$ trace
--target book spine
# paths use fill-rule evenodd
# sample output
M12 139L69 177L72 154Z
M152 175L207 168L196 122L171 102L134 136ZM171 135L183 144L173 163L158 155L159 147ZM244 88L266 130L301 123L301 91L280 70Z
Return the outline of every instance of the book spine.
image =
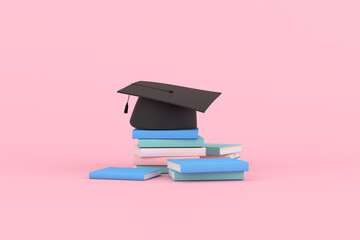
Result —
M220 153L220 149L217 147L206 147L206 155L221 155Z
M239 164L214 164L203 166L205 165L190 164L192 165L182 165L181 168L181 173L194 173L213 172L229 172L244 171L248 171L248 165L246 162L242 163L239 162Z
M167 157L171 158L171 156L193 156L195 155L200 156L205 156L206 152L205 148L140 148L136 147L135 153L141 157Z
M144 180L144 176L142 175L125 175L121 176L117 175L108 174L90 173L89 176L90 179L102 179L119 180Z
M171 131L163 130L159 131L153 130L142 130L134 129L132 133L132 138L135 139L196 139L200 136L198 136L198 131L197 129L185 130L177 130Z
M197 148L204 147L204 140L201 136L197 139L139 139L138 142L138 146L141 148Z
M224 172L218 173L180 173L170 170L169 175L176 181L184 181L205 180L243 180L244 178L244 171L223 173Z

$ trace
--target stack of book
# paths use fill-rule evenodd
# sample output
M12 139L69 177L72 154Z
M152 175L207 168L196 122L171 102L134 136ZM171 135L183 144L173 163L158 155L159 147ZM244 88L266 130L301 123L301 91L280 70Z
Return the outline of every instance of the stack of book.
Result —
M198 159L206 156L206 149L204 146L204 139L198 135L198 129L170 130L146 130L134 129L132 133L132 139L138 139L138 145L135 146L135 156L133 161L134 167L139 168L161 169L161 173L168 173L167 162L168 159Z
M239 159L241 150L241 144L225 144L205 143L204 146L206 149L206 156L202 156L201 159L168 159L169 176L175 181L184 181L207 180L244 180L244 171L248 171L248 163Z
M228 180L244 178L244 171L248 171L248 163L238 159L241 149L241 145L217 144L204 144L204 139L198 135L196 112L204 113L221 93L163 83L147 81L139 81L122 88L117 92L128 95L124 110L124 114L128 112L128 104L130 96L137 96L138 99L132 113L130 121L131 126L135 128L133 132L133 139L138 139L138 144L135 148L135 157L133 161L135 168L118 168L110 167L88 173L91 179L146 180L159 176L163 173L169 173L170 177L175 180Z

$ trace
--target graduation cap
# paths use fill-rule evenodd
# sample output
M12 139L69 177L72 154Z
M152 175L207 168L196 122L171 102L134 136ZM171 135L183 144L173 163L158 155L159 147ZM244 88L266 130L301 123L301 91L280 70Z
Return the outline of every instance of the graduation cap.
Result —
M128 100L131 95L139 97L135 106L129 123L135 128L149 130L166 130L189 129L197 128L196 111L205 112L212 103L221 93L202 90L167 84L155 82L143 81L138 81L116 92L129 95ZM124 112L127 113L128 107L128 103L126 103L125 110Z

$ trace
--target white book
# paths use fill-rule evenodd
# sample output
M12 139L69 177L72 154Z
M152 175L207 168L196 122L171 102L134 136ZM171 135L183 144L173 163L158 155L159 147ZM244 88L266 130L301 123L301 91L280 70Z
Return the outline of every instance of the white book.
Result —
M139 148L136 144L135 149L135 154L136 154L141 157L162 157L181 156L206 156L206 148L155 148Z

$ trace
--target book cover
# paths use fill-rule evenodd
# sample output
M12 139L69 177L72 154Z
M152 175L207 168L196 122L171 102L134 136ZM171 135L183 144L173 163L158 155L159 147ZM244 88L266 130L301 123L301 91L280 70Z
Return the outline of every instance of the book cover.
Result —
M204 147L204 139L200 136L196 139L139 139L138 142L138 146L141 148L177 148L181 147L185 148L197 148Z
M241 144L225 144L209 143L205 143L204 147L206 148L206 155L224 155L233 153L237 153L241 152Z
M164 157L150 157L142 158L135 154L134 156L133 163L135 165L167 165L167 160L168 158L175 159L184 159L188 158L190 159L201 158L198 156L182 156Z
M191 173L212 172L229 172L244 171L248 171L248 162L236 159L230 158L204 158L200 159L169 159L167 164L169 169L179 172L184 173Z
M163 157L168 156L166 157L179 156L205 156L206 154L206 149L204 148L140 148L137 146L135 146L135 154L136 154L141 157Z
M233 154L219 155L209 155L203 156L200 158L240 158L240 153L231 153Z
M139 168L125 168L113 167L110 167L106 168L95 171L89 173L89 178L92 179L102 179L123 180L146 180L152 178L157 177L161 175L161 171L160 168L153 169Z
M143 168L152 169L150 168L155 169L161 169L161 173L163 174L167 174L169 173L168 170L167 165L136 165L133 167L138 168Z
M132 138L135 139L196 139L199 137L198 134L198 130L197 128L195 129L174 130L148 130L134 129L132 132Z
M221 172L201 173L181 173L171 170L169 170L169 176L175 181L189 181L210 180L243 180L244 178L244 171L232 172Z

